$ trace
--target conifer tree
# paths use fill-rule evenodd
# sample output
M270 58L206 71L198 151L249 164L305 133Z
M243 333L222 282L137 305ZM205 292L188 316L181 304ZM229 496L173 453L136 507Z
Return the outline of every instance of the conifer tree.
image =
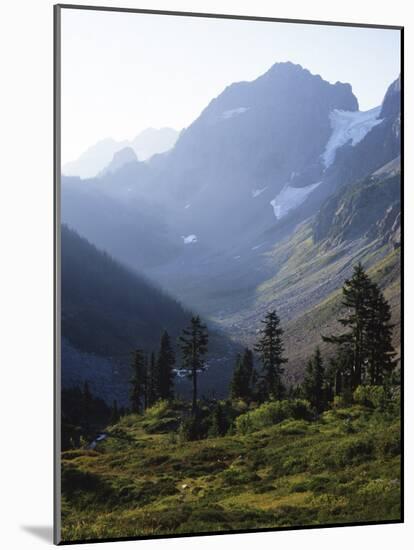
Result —
M150 359L148 363L146 381L146 401L147 407L152 406L156 402L158 398L156 389L157 385L157 372L156 357L153 351L150 356Z
M132 368L132 377L130 381L131 387L130 395L131 411L134 413L140 413L145 406L145 393L147 378L147 359L143 351L139 349L136 349L133 355Z
M253 353L249 348L245 348L243 355L238 354L231 384L231 399L241 399L248 400L252 399L254 391L255 375L253 360Z
M258 343L255 348L259 355L262 366L260 385L260 390L261 398L265 400L270 399L282 399L285 390L281 378L284 371L284 364L288 361L284 356L284 347L282 339L283 331L280 325L280 320L275 310L267 313L264 320L261 321L264 326L260 331L260 338Z
M212 412L212 418L211 425L209 431L209 435L214 437L226 435L225 434L227 430L227 425L224 407L222 405L220 402L217 402Z
M174 380L175 372L174 374L175 357L168 332L164 331L161 338L160 348L156 365L156 394L158 399L171 399L173 395Z
M360 262L355 267L351 279L346 280L342 289L343 295L342 306L347 311L347 316L339 319L340 324L348 330L339 336L322 337L326 342L334 344L338 347L338 355L351 354L347 358L342 360L347 366L348 372L344 372L344 376L349 377L349 386L352 391L361 384L364 376L365 367L367 360L367 335L369 303L372 289L372 284Z
M240 399L243 392L243 383L242 360L241 355L242 354L238 353L236 358L236 362L230 387L230 395L232 399Z
M179 342L182 354L182 369L186 372L188 377L192 382L192 414L195 415L197 409L198 379L198 374L205 369L205 358L208 348L208 334L206 326L202 324L199 316L193 316L189 327L183 330L183 334L179 338Z
M390 381L394 369L396 365L395 357L396 353L392 344L392 330L394 325L391 322L391 309L383 294L377 285L373 284L372 286L368 310L367 342L368 352L368 380L371 385L382 385Z
M290 400L295 399L300 399L304 397L303 393L303 389L301 385L290 385L287 390L286 393L286 398Z
M351 279L345 281L343 288L343 297L342 306L346 308L347 316L338 320L342 326L346 328L346 332L338 336L323 337L324 340L337 346L337 352L334 360L337 370L337 386L341 385L341 392L346 391L353 392L357 386L367 382L376 385L383 384L390 379L395 365L395 353L392 343L392 329L390 308L378 286L371 281L359 263L355 268Z
M303 385L303 392L304 396L311 404L318 413L321 413L324 409L326 405L325 371L320 350L321 348L317 347L313 356L307 363Z

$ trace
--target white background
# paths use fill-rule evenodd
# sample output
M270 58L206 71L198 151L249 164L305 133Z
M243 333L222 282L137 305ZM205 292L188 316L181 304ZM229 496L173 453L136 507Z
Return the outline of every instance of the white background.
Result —
M52 416L52 325L52 237L53 233L52 202L52 98L52 0L11 0L2 3L0 22L0 150L1 154L0 173L0 404L1 408L0 449L0 546L8 550L24 550L51 544L52 506ZM412 279L413 273L413 225L410 214L414 212L414 189L412 180L413 120L410 100L414 95L411 71L414 27L408 0L346 0L290 0L286 2L259 0L127 0L92 2L84 3L143 8L209 12L293 18L404 25L406 30L406 152L406 234L406 321L407 347L405 355L406 367L406 525L379 526L180 539L105 544L105 548L129 548L135 545L148 549L188 550L195 542L201 548L220 550L232 545L245 550L256 544L266 548L347 549L368 547L377 549L412 548L414 537L414 470L413 434L414 400L411 396L414 386L412 358L410 315L414 308Z

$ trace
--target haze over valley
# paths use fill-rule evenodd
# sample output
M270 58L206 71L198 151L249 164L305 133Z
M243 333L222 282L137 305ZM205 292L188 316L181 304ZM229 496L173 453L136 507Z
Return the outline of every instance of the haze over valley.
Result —
M203 391L225 396L233 365L234 352L253 342L265 312L276 308L285 327L289 367L286 371L287 383L298 383L303 376L304 360L324 332L335 328L342 284L360 260L390 300L397 326L394 333L395 345L399 348L400 209L400 79L390 82L380 106L360 112L357 99L348 83L331 84L298 64L276 63L254 81L232 83L208 103L198 117L178 135L170 132L168 144L140 154L132 142L119 143L107 140L88 150L73 167L63 167L62 188L63 257L68 264L63 287L63 378L72 384L88 377L98 393L104 397L114 375L121 402L128 394L127 370L121 358L134 345L144 345L154 311L136 302L140 326L124 308L124 301L114 299L100 315L99 339L87 324L77 323L76 318L98 315L99 299L93 300L87 280L89 270L94 271L97 282L106 281L102 296L119 293L118 274L122 273L123 291L139 300L139 284L147 284L154 296L163 296L165 310L158 310L162 327L167 328L169 315L201 314L216 335L211 364L200 380ZM121 338L114 338L114 320L122 318L128 328ZM70 246L85 250L84 263L67 253ZM69 288L76 289L76 306L68 298ZM186 382L178 380L178 390L186 393ZM99 380L100 365L107 374ZM106 254L113 258L111 262L100 259ZM94 346L101 339L106 346Z

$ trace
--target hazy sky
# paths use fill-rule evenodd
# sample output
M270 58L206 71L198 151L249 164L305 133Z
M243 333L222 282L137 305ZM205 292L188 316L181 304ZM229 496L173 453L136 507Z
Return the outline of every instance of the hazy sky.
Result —
M278 61L290 61L298 63L331 82L350 82L363 110L379 105L388 86L399 74L400 56L399 31L253 21L246 21L64 9L62 13L62 162L74 159L88 147L103 138L130 139L147 127L169 126L178 129L188 126L211 100L232 82L256 79Z

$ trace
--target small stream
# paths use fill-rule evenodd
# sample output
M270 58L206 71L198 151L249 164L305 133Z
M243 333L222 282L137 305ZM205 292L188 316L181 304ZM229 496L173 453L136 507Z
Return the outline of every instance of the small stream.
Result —
M96 438L89 444L87 448L90 449L95 449L97 445L98 442L105 440L108 436L108 434L104 433L99 433Z

